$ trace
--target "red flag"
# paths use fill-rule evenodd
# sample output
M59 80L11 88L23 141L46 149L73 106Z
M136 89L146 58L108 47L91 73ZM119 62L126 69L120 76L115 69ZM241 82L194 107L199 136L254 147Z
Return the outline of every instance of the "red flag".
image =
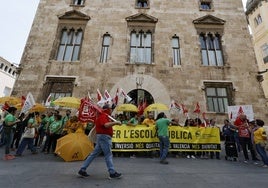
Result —
M175 105L176 109L181 110L181 109L180 105L176 102L174 102L174 107Z
M142 115L144 113L144 109L147 107L147 103L146 100L144 100L140 102L138 106L138 115Z
M188 108L187 110L184 104L181 104L181 105L183 112L184 115L188 113Z
M102 101L103 99L102 95L99 90L98 88L97 90L97 99L98 101Z
M78 117L79 121L83 122L87 122L91 121L94 122L96 118L98 112L102 112L102 109L101 109L96 105L87 97L83 99L81 99L81 102L80 107L78 111L79 111Z
M118 104L119 94L119 88L117 88L116 93L112 101L114 105L117 105Z
M104 94L105 100L109 102L110 100L111 102L112 98L108 91L106 90L105 89Z
M6 101L2 107L2 110L5 111L7 111L9 108L10 107Z
M197 101L195 108L196 109L192 112L197 113L199 114L201 112L199 103Z
M27 97L23 96L21 98L21 107L23 107L26 100L26 98Z
M143 101L143 111L148 105L146 99Z
M121 93L123 96L127 101L128 102L129 102L133 99L131 97L126 94L122 88L121 89Z

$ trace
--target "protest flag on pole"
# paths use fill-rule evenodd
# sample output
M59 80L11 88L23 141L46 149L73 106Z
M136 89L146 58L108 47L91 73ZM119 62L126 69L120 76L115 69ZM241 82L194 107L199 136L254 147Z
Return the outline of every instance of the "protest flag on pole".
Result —
M121 93L124 98L125 98L128 103L132 100L132 98L126 94L124 90L121 88Z
M5 111L7 111L8 110L10 106L9 105L6 101L2 107L2 110Z
M114 106L115 104L115 107L118 103L119 97L119 88L117 88L114 98L112 100Z
M186 105L182 104L181 105L183 112L184 116L185 115L187 119L189 118L188 111L188 109L184 106Z
M25 95L24 97L23 95L21 98L21 106L22 108L26 99Z
M112 97L111 96L107 90L105 90L104 93L104 97L106 101L107 102L111 102L112 101Z
M52 99L51 101L51 99L52 97L50 93L45 102L45 106L49 107L51 104Z
M200 108L199 102L197 102L195 108L193 112L196 113L200 114L201 111Z
M30 91L27 95L27 96L21 111L20 114L22 113L26 113L25 114L35 105L35 101L31 92Z

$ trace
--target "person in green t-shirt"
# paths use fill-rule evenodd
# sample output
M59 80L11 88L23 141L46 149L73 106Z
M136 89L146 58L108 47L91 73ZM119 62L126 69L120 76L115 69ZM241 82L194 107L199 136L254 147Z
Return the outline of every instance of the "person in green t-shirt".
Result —
M58 114L55 114L54 116L55 120L49 125L49 131L50 139L48 144L46 153L49 153L50 151L50 147L52 147L52 150L53 154L56 148L57 141L61 136L62 120L62 116Z
M138 115L136 112L127 123L127 125L134 126L135 126L139 123L138 119Z
M4 160L11 160L15 158L15 156L10 154L10 150L12 139L13 141L14 128L19 121L20 120L17 120L15 116L17 109L18 108L13 107L8 107L10 108L6 111L9 113L5 116L4 123L3 132L4 130L4 137L5 149L5 153Z
M167 162L166 160L169 150L169 146L170 142L169 139L169 135L168 126L171 124L176 124L176 122L173 122L167 118L164 112L160 112L162 113L159 113L156 119L156 127L158 136L160 143L160 163L163 164L168 164L168 160Z

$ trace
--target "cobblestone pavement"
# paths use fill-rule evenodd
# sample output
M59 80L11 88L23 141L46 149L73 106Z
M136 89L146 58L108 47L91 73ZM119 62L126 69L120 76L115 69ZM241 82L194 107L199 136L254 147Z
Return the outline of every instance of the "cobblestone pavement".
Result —
M193 159L168 157L169 165L160 164L158 158L151 158L139 157L135 158L123 157L114 157L114 162L116 169L124 175L121 179L112 180L108 180L108 175L103 157L99 156L86 171L91 175L87 178L81 178L76 174L83 161L71 162L65 162L59 157L49 154L40 153L36 155L32 155L29 151L25 151L23 156L10 161L0 160L0 188L7 188L41 187L55 188L59 187L68 188L77 187L81 188L86 187L104 187L111 188L115 187L142 188L174 188L178 187L197 188L253 188L267 188L268 178L267 179L268 169L261 167L261 162L257 165L250 162L247 164L240 160L236 162L232 161L226 161L222 153L221 160L213 159ZM4 149L3 146L0 151L3 157ZM242 158L240 153L240 159Z

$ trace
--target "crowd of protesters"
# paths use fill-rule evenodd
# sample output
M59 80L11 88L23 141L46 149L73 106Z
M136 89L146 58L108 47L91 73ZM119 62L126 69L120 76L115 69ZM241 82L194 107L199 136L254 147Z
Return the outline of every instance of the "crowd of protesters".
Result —
M242 114L232 123L228 120L224 120L222 129L216 125L215 119L213 119L202 121L198 118L187 118L184 124L180 124L178 118L171 119L167 119L164 113L160 113L156 119L154 119L154 113L148 113L146 117L137 115L137 113L122 113L120 114L115 114L114 118L122 123L122 125L131 126L135 126L141 124L149 127L151 126L157 128L160 145L160 152L149 152L151 157L158 156L161 160L159 161L163 164L169 164L166 160L167 155L173 155L177 157L196 158L207 159L212 158L220 159L220 152L169 152L168 149L169 145L167 129L168 125L199 127L207 127L218 128L222 138L224 138L225 142L231 142L235 143L237 152L243 155L245 164L249 162L248 150L253 163L259 164L261 160L264 167L268 167L268 158L266 152L267 144L266 130L262 127L266 124L262 120L258 119L250 121L248 120L246 115ZM57 140L66 134L73 133L79 129L84 131L86 135L94 125L91 123L86 124L79 122L77 116L71 114L71 110L66 110L64 115L61 115L57 109L40 115L38 112L30 113L26 115L22 113L17 116L17 109L14 107L10 107L6 112L2 118L1 123L3 127L0 138L0 146L5 146L5 151L4 160L11 160L17 157L22 156L25 149L29 149L33 154L37 154L38 150L46 154L55 152ZM23 136L25 128L35 128L35 136L32 138L27 138ZM130 157L136 157L137 152L131 152ZM16 151L16 155L12 155L11 151ZM143 153L148 154L148 152Z

